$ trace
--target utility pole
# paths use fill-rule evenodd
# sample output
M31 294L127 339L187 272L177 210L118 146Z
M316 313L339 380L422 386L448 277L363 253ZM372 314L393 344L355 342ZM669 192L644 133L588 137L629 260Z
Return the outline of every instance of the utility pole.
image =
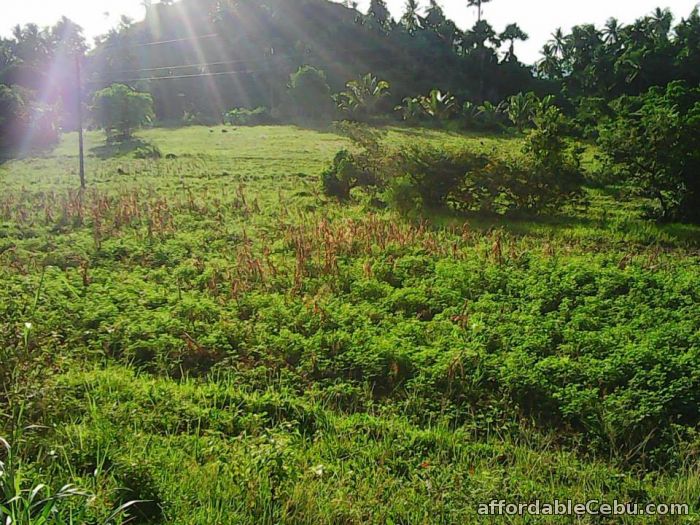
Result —
M267 76L267 80L269 83L269 111L272 116L274 109L275 101L275 97L273 77L273 72L274 66L269 68ZM270 58L271 66L275 61L275 51L274 47L270 47Z
M77 52L75 56L76 80L77 117L78 121L79 158L79 170L81 189L86 187L85 175L84 154L83 120L82 109L82 92L81 69L81 53Z

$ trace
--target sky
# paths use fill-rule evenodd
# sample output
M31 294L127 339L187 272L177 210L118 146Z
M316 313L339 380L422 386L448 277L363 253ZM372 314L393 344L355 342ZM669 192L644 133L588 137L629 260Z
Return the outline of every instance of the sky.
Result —
M530 41L518 45L516 52L520 59L529 63L535 62L543 45L558 26L567 30L574 25L584 23L595 23L601 26L611 15L626 23L651 12L656 7L670 7L677 19L688 15L699 0L587 0L580 2L568 0L493 0L484 6L484 16L500 32L508 23L517 22L530 36ZM145 12L140 0L0 0L0 36L8 36L15 25L33 22L43 26L52 24L63 14L84 27L86 35L90 41L118 23L120 16L125 15L135 19L141 18ZM441 0L446 13L462 28L472 26L476 19L475 9L467 9L467 0ZM395 16L400 16L405 0L386 0ZM358 3L363 10L369 4L369 0L362 0ZM428 1L422 0L421 4L426 5Z

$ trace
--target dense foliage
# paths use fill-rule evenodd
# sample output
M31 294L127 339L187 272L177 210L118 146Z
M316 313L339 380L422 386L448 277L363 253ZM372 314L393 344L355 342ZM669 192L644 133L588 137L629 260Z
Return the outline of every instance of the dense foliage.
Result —
M47 146L55 144L58 139L59 131L57 127L58 115L55 108L47 105L34 102L32 92L18 86L8 86L0 84L0 145L0 154L5 150L16 150L24 148Z
M295 111L302 117L313 120L318 120L324 117L328 118L333 112L333 101L331 97L331 91L326 79L325 73L322 71L310 66L301 66L299 70L292 74L290 78L289 91L291 111Z
M95 120L106 132L108 137L120 140L130 139L134 131L151 120L153 113L153 101L150 94L137 92L122 84L115 84L96 93L93 100Z
M321 176L324 193L347 201L354 186L388 189L387 198L402 211L432 210L449 207L456 210L492 213L541 213L555 211L578 198L583 180L580 163L580 152L563 138L564 117L558 108L533 98L534 109L528 121L534 127L528 134L520 155L487 154L466 150L454 150L416 145L395 151L387 150L380 142L381 136L359 124L345 123L340 128L356 145L356 151L341 150ZM443 96L433 94L432 101L444 100Z
M275 121L266 107L259 107L253 109L239 108L235 108L225 113L224 118L225 122L234 126L251 126L271 124Z
M74 129L77 106L75 83L75 58L77 54L82 54L86 48L81 29L65 17L52 27L43 29L33 24L15 27L11 39L0 38L0 150L26 149L55 144L59 129Z
M628 179L639 192L655 201L656 207L651 213L665 220L685 220L700 221L700 88L689 89L684 83L674 82L663 88L654 88L640 97L624 97L616 102L617 117L604 126L599 143L617 165L618 174L624 179Z
M464 32L448 19L436 3L423 14L417 5L410 6L400 22L393 21L383 0L373 2L366 14L328 0L263 0L247 1L184 0L170 5L155 2L148 10L144 22L127 21L104 37L90 59L90 75L97 83L164 76L163 68L170 65L215 63L204 70L217 75L207 78L177 78L165 81L132 82L148 88L155 98L157 117L167 120L180 118L184 112L206 114L216 117L231 108L267 106L271 110L284 109L290 75L305 65L323 71L332 93L344 92L346 83L353 79L361 79L369 73L395 87L386 105L388 112L404 98L436 88L474 99L492 98L499 99L522 90L531 90L538 84L527 67L519 62L515 55L516 40L525 36L512 30L504 36L503 44L508 50L504 59L499 56L501 42L485 19L471 30ZM219 37L140 49L128 47L146 42L166 41L211 34ZM203 70L199 67L173 69L177 76L196 75ZM230 39L223 35L237 35Z

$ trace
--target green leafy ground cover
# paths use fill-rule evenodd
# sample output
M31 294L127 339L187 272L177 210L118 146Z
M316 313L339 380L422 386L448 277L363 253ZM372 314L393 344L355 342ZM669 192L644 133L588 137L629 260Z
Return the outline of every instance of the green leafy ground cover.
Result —
M0 166L0 327L1 433L12 443L25 478L58 488L69 481L95 495L81 511L85 522L101 523L120 503L144 499L129 510L139 523L502 523L504 519L477 517L477 504L495 499L522 501L562 499L689 503L694 514L700 510L700 411L700 228L673 224L661 226L640 219L641 204L620 187L586 188L588 202L549 218L512 220L456 214L406 219L361 192L347 205L323 197L318 175L346 141L337 135L288 127L193 128L144 130L139 139L161 150L160 159L103 146L102 134L88 134L88 191L78 194L74 135L49 154ZM518 155L521 140L395 129L386 138L395 147L418 141ZM697 514L689 517L583 518L576 523L697 523ZM509 518L509 523L563 523L562 518Z

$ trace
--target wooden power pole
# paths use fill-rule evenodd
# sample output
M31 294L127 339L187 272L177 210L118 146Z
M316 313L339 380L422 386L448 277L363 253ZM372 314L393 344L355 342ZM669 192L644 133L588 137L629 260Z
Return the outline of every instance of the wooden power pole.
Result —
M76 53L75 57L76 77L77 118L78 122L79 157L79 171L81 188L84 189L86 186L85 175L84 152L83 120L82 107L82 92L81 69L81 58L80 53Z

